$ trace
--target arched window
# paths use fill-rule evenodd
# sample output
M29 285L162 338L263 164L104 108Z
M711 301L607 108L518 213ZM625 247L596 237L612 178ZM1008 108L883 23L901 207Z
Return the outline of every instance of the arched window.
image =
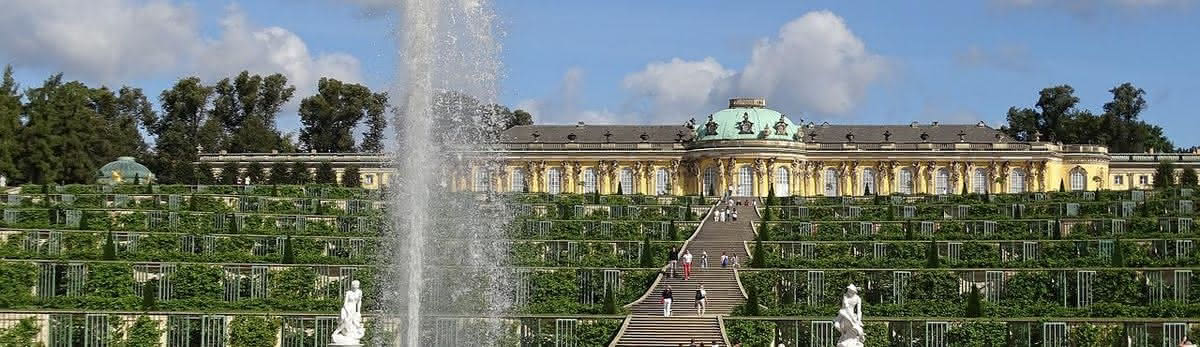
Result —
M862 177L861 191L862 191L864 195L879 194L876 185L876 170L872 168L867 168L863 170Z
M491 191L491 176L489 171L485 169L480 168L476 168L475 173L473 188L473 190L478 192Z
M560 168L550 168L547 174L548 188L547 192L551 194L557 194L561 193L562 189L562 176Z
M751 196L753 193L752 183L753 185L753 174L751 166L741 166L738 171L738 177L737 196Z
M898 186L898 192L902 194L913 194L914 190L914 176L913 172L911 168L902 168L899 173Z
M511 192L527 192L526 180L526 175L524 169L514 169L511 178Z
M824 179L825 191L825 196L832 197L839 196L839 184L840 176L837 170L832 168L825 169Z
M977 168L974 172L972 180L973 188L973 192L979 194L983 194L987 192L988 180L987 173L986 169L981 168Z
M633 188L634 180L634 171L630 168L625 168L621 170L619 179L620 181L620 188L623 194L634 194Z
M1070 189L1073 191L1082 191L1086 190L1086 173L1081 169L1076 169L1071 172L1070 177Z
M664 168L660 168L656 170L656 195L668 195L671 193L670 186L670 176L668 171Z
M1022 193L1026 192L1026 172L1022 169L1012 169L1010 173L1009 186L1009 193Z
M774 184L774 195L781 197L786 197L790 195L790 171L785 167L777 167L775 171Z
M935 193L939 195L945 195L950 194L950 175L948 170L944 168L936 170L935 181Z
M597 174L595 168L585 168L582 174L583 184L583 193L595 193L597 190Z
M703 178L703 186L702 188L706 195L707 196L717 196L717 169L713 167L709 167L704 171Z

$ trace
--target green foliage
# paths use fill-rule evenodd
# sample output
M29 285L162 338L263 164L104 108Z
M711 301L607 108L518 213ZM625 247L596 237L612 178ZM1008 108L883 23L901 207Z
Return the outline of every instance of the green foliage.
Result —
M113 232L109 231L107 234L106 241L103 248L103 253L102 260L116 260L116 246Z
M755 246L753 250L751 257L751 267L760 268L765 267L766 263L766 252L764 244L761 237L756 239Z
M982 298L978 286L972 285L968 296L965 311L965 317L982 317Z
M1105 326L1101 326L1090 324L1083 324L1072 327L1068 334L1068 338L1072 346L1083 347L1109 347L1123 345L1127 342L1122 331L1118 330L1118 327L1110 325Z
M368 131L364 133L364 151L377 152L382 149L382 127L376 129L376 121L381 121L387 102L387 95L383 93L373 93L368 87L357 84L345 83L335 79L322 77L318 82L317 94L303 99L300 103L299 114L302 126L300 130L299 141L303 148L323 153L337 153L354 152L356 148L353 131L365 118L368 122Z
M361 176L359 168L352 165L345 168L342 177L342 186L347 187L353 188L357 188L362 186L361 181Z
M286 76L277 73L268 76L252 75L245 70L235 77L222 79L213 86L214 96L211 113L222 124L221 135L225 140L221 149L234 153L267 153L273 150L283 150L283 139L275 126L275 118L282 108L293 96L295 88L289 85Z
M264 172L261 164L257 161L252 161L247 167L244 176L249 179L251 184L261 184L266 183L266 176Z
M145 311L150 311L157 308L158 288L159 279L151 279L146 281L142 288L141 297L142 298L140 308Z
M758 288L749 288L747 292L747 298L745 304L743 304L741 311L740 309L741 314L748 316L759 316L762 314L759 299Z
M757 229L758 234L757 235L757 240L764 242L771 241L771 230L770 226L764 218L760 223Z
M86 295L110 298L122 297L135 295L133 288L133 273L131 264L127 263L92 263L88 265L88 274L84 288Z
M171 282L174 287L173 297L186 300L189 299L198 299L202 302L213 301L221 301L224 290L222 283L223 271L218 267L205 265L191 264L184 264L177 267L176 272L172 275Z
M777 205L776 196L774 190L774 184L768 184L768 193L767 197L765 201L765 207L775 206Z
M336 174L330 162L325 161L320 164L317 169L315 179L315 183L324 184L336 184Z
M775 323L771 321L745 320L726 320L726 333L731 344L740 344L748 347L753 346L768 346L773 340L775 332Z
M1005 323L993 321L967 321L952 327L946 334L946 340L951 342L950 346L961 347L980 347L1003 346L1008 345L1007 337L1009 333Z
M1104 113L1098 116L1089 111L1076 109L1079 99L1073 95L1074 89L1066 84L1043 89L1036 104L1037 109L1011 107L1008 111L1007 124L1001 130L1011 136L1025 141L1040 141L1034 136L1040 134L1043 138L1053 142L1074 143L1093 143L1107 146L1110 152L1129 152L1138 153L1153 149L1159 152L1168 152L1174 150L1173 144L1164 137L1162 128L1139 120L1140 111L1146 107L1143 90L1127 82L1110 90L1113 100L1103 105Z
M11 180L20 179L17 159L20 154L22 144L18 139L18 134L22 129L21 119L22 105L20 88L13 76L13 69L10 65L5 67L2 80L0 80L0 175L4 176Z
M34 264L21 262L5 262L0 264L0 308L13 308L28 304L33 301L33 291L32 289L37 278L37 269Z
M940 261L939 254L936 242L931 240L927 245L926 252L925 251L926 258L925 267L930 268L936 268L940 266Z
M218 183L217 179L214 174L213 168L209 164L205 163L200 163L196 168L193 181L183 181L190 183L194 181L197 184L216 184ZM176 176L180 179L183 179L183 177Z
M292 236L288 235L285 240L283 247L282 258L281 263L286 264L295 264L295 250L293 246Z
M613 286L609 285L609 286L605 288L605 293L603 301L604 306L603 311L604 314L618 314L618 307L616 303L615 293L617 289Z
M229 347L253 347L274 346L276 342L276 333L278 329L278 322L274 319L257 316L236 316L229 324Z
M300 185L307 184L312 182L312 175L305 164L301 162L293 162L289 171L290 178L288 183Z
M642 247L640 259L640 267L647 268L655 267L654 266L652 251L652 247L649 235L645 236L645 237L641 247Z
M276 162L271 165L269 174L268 179L271 184L286 184L291 183L291 174L286 164L282 162Z
M1126 266L1126 243L1119 239L1115 239L1113 243L1113 252L1111 256L1111 266L1116 267L1122 267Z
M237 162L231 161L223 165L220 175L219 182L220 184L231 185L237 184L240 177L239 166L238 168Z
M1163 160L1155 167L1155 171L1153 177L1153 187L1156 189L1168 189L1176 185L1174 172L1176 168L1174 162Z
M679 241L679 237L676 226L675 225L675 221L673 220L668 223L668 239L672 241Z
M136 320L128 329L126 336L112 344L113 347L152 347L160 345L160 340L164 331L160 326L160 323L144 315L140 315Z
M1193 169L1184 168L1179 178L1179 185L1183 187L1196 188L1200 183L1200 178L1198 178L1197 169L1191 168Z
M42 343L37 342L41 329L38 323L37 317L30 317L19 320L14 324L0 330L0 346L10 347L25 347L42 346Z

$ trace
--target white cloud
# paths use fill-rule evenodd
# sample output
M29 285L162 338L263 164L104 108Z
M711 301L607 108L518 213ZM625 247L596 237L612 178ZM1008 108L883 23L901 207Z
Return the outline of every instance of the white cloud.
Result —
M1029 48L1023 45L1002 45L994 47L989 47L971 46L956 55L954 60L961 65L971 67L986 67L1019 72L1027 72L1034 69L1034 63Z
M579 99L583 91L583 85L585 74L583 69L576 67L571 67L565 72L557 89L551 95L519 101L515 108L522 109L533 115L536 124L569 124L581 121L590 124L612 124L622 118L619 114L606 110L580 110Z
M739 71L729 70L712 58L695 61L678 59L648 64L644 70L628 75L623 85L633 98L650 98L650 115L659 115L661 121L676 120L687 113L710 110L720 107L725 98L739 96L762 96L767 98L769 106L780 110L798 112L811 111L828 115L848 113L864 98L868 87L888 73L890 65L885 57L869 52L862 40L855 36L840 17L827 10L808 13L784 25L776 37L760 39L751 51L749 63Z
M146 77L169 70L195 52L198 35L195 13L191 8L172 4L163 0L140 1L120 0L45 0L41 1L5 1L0 12L0 56L16 65L31 66L63 71L86 79L105 82L118 82L124 79Z
M131 80L167 76L174 78L187 74L195 74L209 82L247 70L259 74L282 73L297 87L297 94L281 116L287 126L294 124L294 113L300 98L314 92L318 78L330 77L352 82L362 82L360 61L351 55L337 52L313 54L301 37L282 27L259 27L250 22L239 8L231 5L220 21L220 36L207 38L201 31L194 9L162 0L46 0L6 2L0 14L0 57L19 66L28 66L65 72L68 78L113 85L127 83Z

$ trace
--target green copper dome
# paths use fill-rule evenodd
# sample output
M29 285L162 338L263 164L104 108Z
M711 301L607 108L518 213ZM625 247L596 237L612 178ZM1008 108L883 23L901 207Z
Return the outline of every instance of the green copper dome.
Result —
M97 183L104 184L144 184L153 182L154 178L154 174L145 166L136 162L133 157L118 157L117 160L104 165L98 171L96 177Z
M696 125L696 141L726 140L775 140L794 141L799 127L784 115L777 111L765 107L765 99L749 98L730 99L730 107L711 114L707 120L702 121Z

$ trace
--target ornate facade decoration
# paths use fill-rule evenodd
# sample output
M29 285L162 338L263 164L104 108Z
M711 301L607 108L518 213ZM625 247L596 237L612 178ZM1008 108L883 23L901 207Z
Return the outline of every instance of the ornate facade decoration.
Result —
M775 135L787 135L787 129L788 125L787 125L785 116L781 115L780 119L774 124Z
M753 129L754 123L749 120L748 113L744 113L742 121L738 122L736 126L739 131L739 134L755 134Z

